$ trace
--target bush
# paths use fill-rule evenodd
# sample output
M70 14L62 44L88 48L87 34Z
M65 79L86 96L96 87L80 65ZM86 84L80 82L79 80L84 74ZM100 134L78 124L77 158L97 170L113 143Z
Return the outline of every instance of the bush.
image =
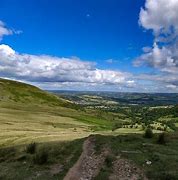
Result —
M34 143L36 142L32 143L28 145L27 144L26 151L27 153L34 154L36 150L36 143Z
M147 138L152 138L153 136L153 132L151 128L147 128L145 131L144 137Z
M112 167L112 164L114 160L114 156L112 155L108 155L105 160L106 166L108 167Z
M162 131L163 131L163 128L159 127L157 127L157 130Z
M157 142L159 144L166 144L165 133L160 133L162 134L159 134Z
M35 155L33 159L34 163L37 164L41 165L46 163L48 160L48 154L47 150L43 149L42 149L38 151Z

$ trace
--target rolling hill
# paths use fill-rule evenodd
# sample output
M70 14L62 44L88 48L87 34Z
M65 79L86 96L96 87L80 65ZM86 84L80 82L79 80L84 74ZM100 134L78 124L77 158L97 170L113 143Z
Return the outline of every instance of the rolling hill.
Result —
M43 104L47 103L48 104L59 105L64 106L62 105L67 105L68 102L67 101L52 94L46 92L34 86L20 82L9 80L4 79L0 79L0 100L1 102L5 102L32 103Z
M71 140L80 138L85 137L94 132L93 130L111 129L112 123L106 120L101 118L97 118L96 115L91 114L84 111L78 106L74 104L69 101L48 92L42 90L34 86L20 82L9 80L4 79L0 79L0 138L0 147L8 146L20 144L24 144L32 142L42 142Z

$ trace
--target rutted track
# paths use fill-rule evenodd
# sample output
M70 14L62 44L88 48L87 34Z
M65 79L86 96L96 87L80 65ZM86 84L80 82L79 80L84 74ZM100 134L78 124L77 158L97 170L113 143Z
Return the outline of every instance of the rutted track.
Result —
M98 155L95 154L94 146L94 137L91 136L84 142L83 147L83 151L80 157L76 163L69 171L65 177L64 180L91 180L95 177L96 177L98 173L99 173L102 166L109 151L105 150L100 154Z

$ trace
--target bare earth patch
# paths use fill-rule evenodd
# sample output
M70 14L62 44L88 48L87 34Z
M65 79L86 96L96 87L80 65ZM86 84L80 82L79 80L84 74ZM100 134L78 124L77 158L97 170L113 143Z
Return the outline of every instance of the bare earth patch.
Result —
M142 179L143 180L147 180L147 179L144 174L142 170L140 169L135 165L131 162L129 160L118 157L113 163L113 173L110 175L109 180L138 180Z
M95 154L95 150L94 149L95 145L94 141L95 141L94 137L91 137L91 136L84 142L83 147L83 151L80 157L76 163L68 172L64 179L65 180L91 180L95 177L96 177L98 173L99 173L102 166L109 151L105 150L100 154L98 155Z

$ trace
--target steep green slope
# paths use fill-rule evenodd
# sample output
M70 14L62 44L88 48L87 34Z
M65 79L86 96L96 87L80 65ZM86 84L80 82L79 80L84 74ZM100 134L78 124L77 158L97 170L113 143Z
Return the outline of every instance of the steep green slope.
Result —
M85 137L92 133L103 130L103 131L112 129L112 123L106 119L100 118L95 114L88 112L84 111L81 107L66 100L44 91L34 86L23 83L10 80L0 79L0 143L0 147L16 145L20 144L29 143L32 141L39 142L63 141L76 139L80 138Z
M49 105L59 105L63 106L68 104L69 103L65 100L56 96L46 92L34 86L27 84L15 81L3 79L0 79L0 101L3 102L13 102L28 103L43 104L47 103Z

